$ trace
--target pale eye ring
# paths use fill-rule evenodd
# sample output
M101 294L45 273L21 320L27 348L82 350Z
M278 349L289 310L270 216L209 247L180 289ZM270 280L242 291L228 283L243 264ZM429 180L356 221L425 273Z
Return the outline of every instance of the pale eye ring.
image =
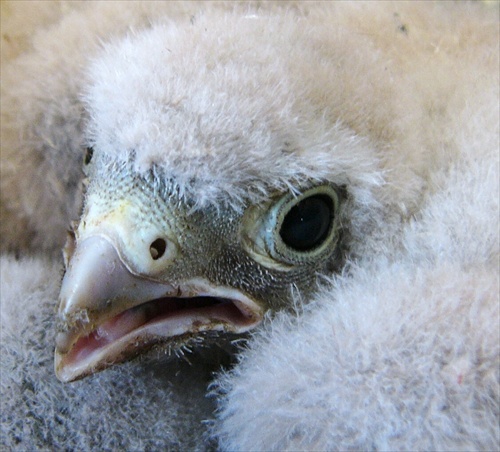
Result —
M276 196L263 205L250 206L245 213L242 222L242 244L247 253L254 259L264 266L287 271L298 265L318 265L335 254L342 236L341 227L341 201L344 197L344 189L330 183L323 183L304 190L301 194L286 193Z
M289 194L282 197L269 211L266 222L265 242L267 252L271 258L284 263L293 265L316 261L327 257L335 250L339 237L340 222L339 217L339 188L326 184L310 188L298 196Z

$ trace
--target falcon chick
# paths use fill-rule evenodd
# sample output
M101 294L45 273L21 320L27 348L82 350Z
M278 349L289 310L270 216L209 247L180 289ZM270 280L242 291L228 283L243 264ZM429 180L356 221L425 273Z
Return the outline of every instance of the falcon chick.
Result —
M67 270L61 289L55 362L57 376L64 381L74 380L134 356L154 346L179 347L206 332L244 333L259 324L267 312L292 307L297 297L310 300L322 275L332 275L344 268L344 262L374 251L366 243L397 248L401 227L421 206L424 188L433 187L428 175L449 165L455 138L440 134L435 122L446 125L452 110L463 108L454 86L472 75L458 72L452 85L431 84L418 65L435 65L437 71L447 70L447 62L435 57L427 45L433 38L408 41L407 30L395 27L390 33L373 36L331 28L345 11L333 8L309 8L305 14L263 12L231 13L208 10L187 20L165 21L109 44L90 66L84 94L88 119L85 135L88 148L84 163L87 183L83 213L66 247ZM421 99L432 100L422 108Z
M1 255L1 364L2 412L0 444L9 449L75 449L366 450L499 450L499 441L499 161L499 4L492 2L28 2L2 1L1 252L18 252L20 259ZM56 339L56 373L61 381L76 380L152 349L179 351L216 340L222 345L244 333L248 340L230 369L221 370L217 348L188 362L129 363L71 385L59 384L53 376L52 347ZM53 314L64 229L79 213L64 250L66 265L57 320ZM57 263L46 258L57 251Z
M360 140L355 140L350 129L332 124L317 105L305 104L293 70L310 79L300 59L294 69L282 58L283 47L307 59L309 45L296 48L297 29L284 26L277 17L229 16L221 23L208 13L187 26L160 25L111 47L92 67L87 99L91 120L88 129L89 144L84 165L88 181L83 214L66 247L67 271L61 288L55 371L63 382L75 379L135 355L155 345L177 346L204 331L244 332L259 324L266 312L291 306L294 292L306 297L315 289L318 275L330 274L341 268L343 257L343 215L348 177L344 163L329 164L340 157L329 150L334 145L345 149L342 153L368 153ZM282 35L271 40L262 32L275 22ZM247 44L246 35L253 34L258 42Z

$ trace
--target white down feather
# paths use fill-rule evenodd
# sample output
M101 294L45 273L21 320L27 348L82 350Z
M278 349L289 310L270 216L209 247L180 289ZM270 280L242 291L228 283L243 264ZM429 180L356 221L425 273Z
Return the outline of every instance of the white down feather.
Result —
M357 449L498 450L500 446L499 227L499 35L498 4L406 2L259 3L239 5L185 2L5 2L2 7L1 261L1 446L10 450L49 449L208 450L334 450ZM327 277L312 300L297 299L296 311L269 318L240 352L238 364L221 372L216 355L190 356L188 362L165 359L135 361L68 386L60 384L53 374L54 315L62 267L58 256L69 221L76 218L80 207L81 159L86 145L96 143L111 153L136 150L138 168L159 162L186 176L205 174L202 185L194 188L200 202L218 202L227 195L241 201L245 186L253 183L255 200L271 186L283 187L307 176L342 180L352 192L352 254L344 273ZM126 92L131 83L138 84L144 99L152 89L155 76L175 78L175 74L153 70L161 55L160 38L182 43L174 63L182 70L174 88L189 93L192 111L167 134L158 134L158 123L167 128L169 117ZM195 137L178 132L194 130L193 112L208 114L203 129L210 132L224 125L231 131L231 146L224 145L223 136L212 135L213 157L198 156ZM202 62L222 56L238 61L214 77L196 71ZM152 137L176 143L176 159L166 157L150 144ZM296 153L285 158L275 149L286 140L294 144ZM230 101L213 96L229 80ZM210 107L228 108L229 115L210 117ZM246 111L254 120L254 136L249 132ZM260 60L269 65L269 74L257 69ZM209 27L221 36L203 37ZM116 104L105 105L110 94ZM244 129L244 140L234 138Z

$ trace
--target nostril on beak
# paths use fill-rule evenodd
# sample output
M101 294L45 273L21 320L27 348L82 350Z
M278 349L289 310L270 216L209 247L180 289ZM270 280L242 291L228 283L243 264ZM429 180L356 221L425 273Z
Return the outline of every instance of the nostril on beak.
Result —
M165 240L160 238L159 238L152 242L150 246L150 253L153 260L157 260L163 256L166 250L167 244Z

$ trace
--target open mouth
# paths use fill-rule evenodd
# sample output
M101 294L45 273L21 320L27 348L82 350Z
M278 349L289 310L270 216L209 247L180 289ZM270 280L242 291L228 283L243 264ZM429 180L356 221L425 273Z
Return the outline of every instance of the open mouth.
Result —
M263 314L259 305L237 289L226 287L216 286L203 279L192 279L177 286L151 281L130 273L116 254L109 242L93 240L87 251L84 246L74 256L65 276L61 290L61 305L59 310L60 330L56 338L55 363L56 374L60 380L66 382L79 379L123 361L129 360L155 346L161 345L174 346L201 332L218 331L242 333L254 327L261 321ZM95 263L97 259L107 265L108 271L102 271L102 264ZM100 270L96 271L97 265L101 265Z
M56 368L59 378L64 381L74 380L132 358L156 345L166 343L185 335L193 335L205 331L224 331L238 333L244 332L256 325L260 320L260 315L240 301L216 296L199 296L187 298L165 297L152 300L126 310L106 320L90 332L77 337L73 334L60 333L58 343L69 340L74 343L67 353L56 353Z
M199 297L185 299L165 298L150 301L125 311L115 316L102 324L88 334L79 338L73 347L68 357L68 361L80 361L111 343L122 340L128 336L144 335L145 332L155 333L162 336L171 337L181 335L187 325L192 333L209 325L218 323L230 325L244 326L252 322L230 301L221 298Z

